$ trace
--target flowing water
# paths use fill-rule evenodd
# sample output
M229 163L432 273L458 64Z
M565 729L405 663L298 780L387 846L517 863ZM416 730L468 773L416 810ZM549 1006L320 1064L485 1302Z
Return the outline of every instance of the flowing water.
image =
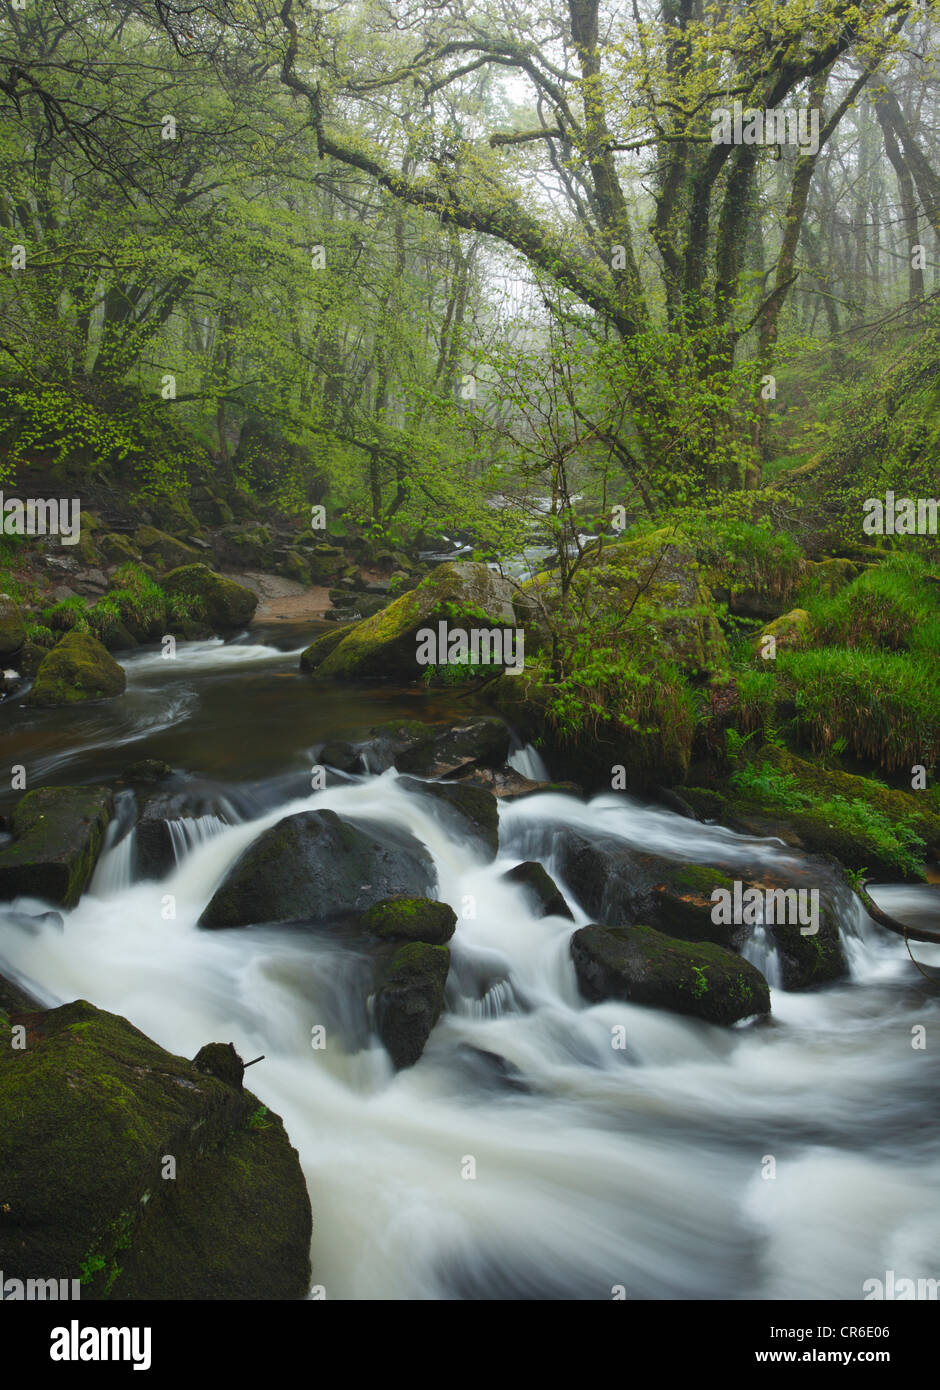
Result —
M848 895L841 920L852 978L821 992L789 995L774 987L772 1021L723 1029L623 1002L588 1006L580 999L568 950L570 921L534 917L520 889L501 880L506 868L535 857L554 873L553 845L565 825L696 863L781 865L796 856L778 840L755 840L608 794L586 803L550 792L500 807L501 856L491 865L446 832L432 801L400 791L394 771L309 793L309 770L318 740L354 736L385 717L463 717L468 706L411 692L330 692L296 676L296 653L279 650L256 642L181 644L177 663L144 652L129 658L126 700L68 715L10 710L0 756L29 764L32 782L106 779L137 757L156 756L199 772L190 782L197 803L215 808L179 817L172 830L176 867L163 882L134 882L128 813L120 818L88 892L74 911L32 922L47 905L22 899L0 913L2 967L51 1004L80 996L128 1018L173 1053L191 1056L207 1041L232 1041L243 1057L266 1056L250 1073L250 1087L283 1119L304 1166L314 1211L313 1278L329 1298L610 1298L622 1288L630 1298L860 1298L866 1278L940 1276L940 1142L935 1121L940 997L911 964L903 940L875 926ZM355 1033L358 958L323 934L278 928L202 932L195 923L224 874L254 837L288 813L323 807L408 828L429 848L444 899L458 912L446 1010L417 1066L396 1075L374 1037ZM776 981L774 950L758 929L746 952ZM537 754L526 748L513 761L528 776L541 771ZM919 945L918 959L940 965L940 948ZM921 1024L928 1046L911 1046Z

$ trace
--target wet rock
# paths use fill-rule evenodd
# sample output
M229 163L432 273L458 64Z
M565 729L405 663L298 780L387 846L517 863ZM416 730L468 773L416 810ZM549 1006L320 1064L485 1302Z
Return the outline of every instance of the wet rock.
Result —
M375 996L375 1017L377 1032L397 1069L402 1069L415 1064L422 1054L431 1032L443 1009L445 988L449 965L449 952L447 946L413 942L399 948L379 970Z
M573 920L573 916L561 892L554 881L541 864L533 861L526 861L507 871L503 876L505 880L523 887L534 911L541 917L556 915L565 917Z
M480 767L501 768L508 755L511 736L506 724L495 718L484 718L449 728L425 724L418 721L401 721L378 726L371 730L370 766L382 769L393 766L399 771L422 777L448 777Z
M498 854L498 803L490 791L457 782L425 782L406 776L399 779L398 786L409 793L428 797L446 807L445 817L450 820L453 831L482 851L492 860Z
M329 923L362 913L384 899L400 896L424 897L436 889L436 874L429 854L413 836L388 826L344 820L330 810L303 812L285 818L259 836L235 864L200 917L200 926L220 928L279 922Z
M383 940L420 941L436 945L445 945L453 936L457 920L456 913L448 904L426 898L408 898L400 897L386 900L369 909L359 921L358 928L370 935Z
M87 632L73 631L64 636L51 651L45 655L37 670L33 687L25 698L24 704L44 707L77 703L114 697L123 693L126 687L126 673L97 639Z
M320 761L326 766L348 774L361 774L366 770L361 750L346 742L338 740L332 740L322 746L318 756Z
M0 899L9 900L20 895L32 895L69 908L77 903L89 880L102 848L105 830L114 813L113 797L109 789L89 787L38 788L24 795L15 807L11 821L13 841L0 849Z
M658 930L683 940L713 942L726 946L741 946L752 931L750 926L714 923L712 891L721 888L730 890L733 882L726 872L713 867L691 864L636 850L612 839L597 838L590 840L567 829L561 833L557 847L559 871L586 913L612 927L629 926L641 921L650 923Z
M140 783L144 782L148 783L161 781L173 775L173 768L164 761L156 759L141 759L128 766L122 774L122 778L127 781Z
M303 1299L310 1285L311 1210L302 1170L279 1117L263 1108L257 1097L162 1049L124 1019L79 1000L56 1009L13 1015L27 1030L27 1047L17 1051L0 1035L0 1168L3 1190L0 1211L0 1265L6 1278L83 1278L82 1300L136 1300ZM167 1157L174 1159L176 1180L166 1180Z
M571 951L581 992L592 1003L615 999L662 1008L717 1024L730 1025L745 1017L770 1012L770 994L766 980L755 967L732 952L711 943L689 943L669 937L646 926L611 927L591 925L573 933Z

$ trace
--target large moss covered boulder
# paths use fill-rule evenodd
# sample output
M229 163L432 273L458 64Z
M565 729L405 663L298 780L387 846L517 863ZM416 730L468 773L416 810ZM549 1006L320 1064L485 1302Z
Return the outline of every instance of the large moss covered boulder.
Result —
M414 942L398 948L379 971L375 997L375 1017L377 1032L397 1069L405 1068L417 1062L443 1009L445 988L449 966L449 951L446 946Z
M20 651L26 640L26 629L20 609L13 600L5 596L0 596L0 661L6 660Z
M251 590L217 573L204 564L188 564L172 570L162 580L165 593L172 595L178 594L190 600L192 607L191 617L207 621L214 629L227 630L241 628L250 621L258 604L258 596Z
M343 623L329 630L320 633L302 653L300 659L300 666L302 670L309 672L316 671L325 659L356 625L355 623Z
M717 1024L730 1025L747 1016L770 1013L770 996L768 982L752 964L720 946L702 943L693 944L671 938L646 926L619 927L587 926L574 933L570 949L582 995L593 1003L616 999L662 1008Z
M512 584L481 563L444 563L414 589L402 595L382 611L356 624L318 666L319 675L345 679L369 679L396 682L415 681L429 668L417 664L417 632L424 627L434 628L439 621L465 628L515 627Z
M42 707L71 704L114 697L123 693L126 687L126 674L100 641L87 632L73 631L64 636L43 659L37 670L33 686L24 700L25 704Z
M264 1109L257 1097L164 1050L122 1018L80 1000L49 1011L12 1015L0 1027L0 1264L6 1278L80 1279L82 1299L302 1299L310 1286L311 1209L302 1170L279 1117ZM13 1047L11 1025L25 1028L25 1046Z
M344 819L329 810L303 812L287 817L258 836L232 868L199 919L202 927L221 928L280 922L306 922L317 926L356 917L386 898L398 896L425 897L437 888L436 872L429 854L411 834L382 825L360 824Z

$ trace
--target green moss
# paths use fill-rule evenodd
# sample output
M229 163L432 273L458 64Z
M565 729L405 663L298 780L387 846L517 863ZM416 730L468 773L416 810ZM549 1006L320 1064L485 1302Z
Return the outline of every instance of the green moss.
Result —
M37 671L34 684L23 703L38 706L45 706L77 703L121 695L126 687L126 675L100 642L89 633L76 630L67 634L43 659Z

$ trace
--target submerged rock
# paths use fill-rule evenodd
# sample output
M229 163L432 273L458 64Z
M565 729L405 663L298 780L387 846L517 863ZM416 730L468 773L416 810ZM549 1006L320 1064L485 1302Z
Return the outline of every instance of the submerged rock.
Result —
M200 926L218 928L296 921L324 924L359 915L382 900L397 896L424 897L436 889L436 873L429 853L411 834L382 825L344 820L329 810L304 812L286 817L257 837L232 868L200 917Z
M165 1051L124 1019L79 1000L52 1010L11 1015L26 1031L26 1048L10 1047L10 1025L0 1017L0 1185L0 1265L6 1278L81 1279L83 1299L302 1299L310 1286L311 1209L301 1167L280 1119L250 1094Z
M126 687L126 673L97 639L87 632L73 631L63 637L52 650L48 652L39 665L32 688L24 699L24 704L42 707L70 704L113 697L122 694Z
M580 990L590 1002L618 999L662 1008L717 1024L730 1025L747 1016L770 1013L769 986L759 970L740 956L712 943L686 943L644 926L610 928L591 925L574 933L570 947Z
M20 895L32 895L68 907L77 903L89 880L102 848L105 830L114 813L113 796L109 789L89 787L37 788L27 794L16 804L11 823L13 842L0 849L0 899L9 900Z
M443 945L413 942L399 948L379 970L376 984L375 1003L375 1020L379 1037L398 1069L414 1065L421 1056L430 1034L443 1009L445 988L449 966L449 949Z

